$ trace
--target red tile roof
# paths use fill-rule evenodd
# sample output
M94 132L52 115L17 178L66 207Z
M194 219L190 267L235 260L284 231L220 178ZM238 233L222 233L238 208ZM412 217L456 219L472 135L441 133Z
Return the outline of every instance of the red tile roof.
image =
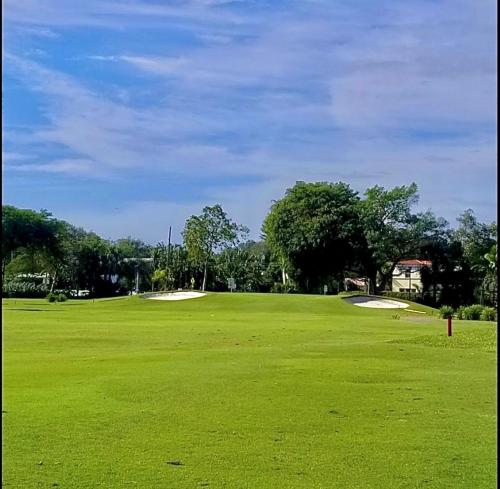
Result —
M402 260L398 262L398 265L409 266L432 266L432 261L428 260L408 259L410 260Z
M363 278L346 278L345 281L349 283L351 283L357 286L365 286L367 283L367 279Z

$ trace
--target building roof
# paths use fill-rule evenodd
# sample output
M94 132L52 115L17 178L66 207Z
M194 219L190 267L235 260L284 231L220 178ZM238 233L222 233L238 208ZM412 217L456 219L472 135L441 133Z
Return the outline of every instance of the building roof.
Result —
M351 283L357 286L365 286L367 283L367 279L365 278L346 278L345 281L349 283Z
M431 266L432 262L429 260L410 259L408 260L403 260L399 261L397 265L410 266L421 266L419 267L426 266Z

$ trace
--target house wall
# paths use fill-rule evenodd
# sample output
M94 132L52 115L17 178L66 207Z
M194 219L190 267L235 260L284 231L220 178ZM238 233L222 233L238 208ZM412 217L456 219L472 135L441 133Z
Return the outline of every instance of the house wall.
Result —
M411 288L411 292L418 292L422 291L422 285L420 273L420 268L415 268L410 270L411 275L411 279L404 274L409 270L402 270L396 267L393 273L392 280L392 291L396 292L403 291L407 291Z

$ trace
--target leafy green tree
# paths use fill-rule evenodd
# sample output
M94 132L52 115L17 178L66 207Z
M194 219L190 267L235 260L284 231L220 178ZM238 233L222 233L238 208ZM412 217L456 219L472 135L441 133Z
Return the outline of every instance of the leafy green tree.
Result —
M464 262L463 267L470 270L475 291L473 294L480 303L487 302L491 304L496 303L496 274L491 273L494 266L496 253L497 231L496 223L487 224L479 222L471 209L468 209L459 216L458 221L459 224L452 238L459 243L463 250ZM471 297L469 303L472 302L473 297Z
M71 275L70 265L72 262L72 255L74 250L75 238L78 232L74 227L64 221L57 220L55 224L57 231L57 244L50 249L44 248L35 252L36 259L39 263L41 269L49 274L51 278L50 293L52 293L58 282L67 281Z
M332 275L342 281L343 273L347 266L355 260L357 250L362 244L362 235L359 217L359 197L346 183L331 183L323 182L313 183L297 182L294 187L287 190L285 196L273 204L263 224L263 231L265 239L282 268L284 283L288 274L287 270L293 270L302 290L310 291L324 283Z
M468 210L459 217L459 226L456 230L442 229L423 243L419 256L432 261L432 267L428 270L422 270L422 281L424 285L424 289L433 291L433 302L452 305L456 307L477 302L494 304L496 299L497 279L495 268L496 244L491 245L496 241L495 231L497 227L493 224L488 225L478 222L472 211ZM435 290L439 288L439 295Z
M114 242L114 245L117 251L122 257L131 258L147 258L151 256L152 250L151 246L138 239L135 239L131 237L119 239Z
M205 290L206 287L208 267L213 258L215 253L229 246L237 244L240 239L248 233L248 229L231 221L220 205L208 206L204 208L201 215L193 215L187 220L182 234L189 258L198 266L202 269L203 276L201 290Z
M497 262L497 246L496 244L491 247L489 252L484 255L484 259L486 260L487 264L487 270L483 282L482 287L484 291L488 294L488 302L497 308L498 277Z
M438 292L443 287L445 271L449 274L456 266L455 260L452 259L451 248L451 239L452 233L444 219L436 219L436 223L433 233L423 239L420 244L420 248L418 254L418 258L430 261L431 265L422 268L420 272L423 289L423 296L426 297L426 302L435 306L439 301Z
M227 281L230 277L235 279L237 290L250 292L263 291L268 291L272 285L266 272L269 264L264 248L252 243L246 243L236 247L227 248L216 255L214 264L215 276L214 287L218 290L227 290Z
M119 275L121 289L128 292L135 289L135 281L136 271L138 271L145 288L149 288L151 284L151 265L147 262L130 260L134 258L153 258L153 247L138 239L128 237L114 241L110 246L105 262L113 274Z
M17 252L22 251L28 254L32 254L36 252L43 252L47 254L56 254L58 251L58 235L59 227L57 221L51 217L51 214L45 210L38 212L31 210L21 209L5 204L2 208L2 274L4 274L7 263L12 260Z
M490 252L492 248L496 243L496 223L487 224L479 222L470 208L459 216L458 221L459 225L454 234L454 239L462 245L464 255L468 261L471 267L477 267L480 271L487 263L485 260L485 255Z
M98 292L99 279L105 270L105 258L109 250L109 244L104 240L94 233L88 233L77 245L75 252L75 261L77 265L78 273L78 283L90 291L91 296L96 296Z
M391 280L393 271L398 261L416 255L423 240L443 225L431 212L412 214L412 207L418 202L417 185L413 183L408 186L401 186L388 190L378 185L367 189L360 206L362 223L366 239L368 252L365 258L365 268L370 279L370 286L373 293L388 286Z
M269 292L275 283L283 279L281 265L276 260L268 244L265 240L257 241L250 240L239 245L241 249L248 252L254 264L254 271L252 272L256 282L258 285L256 291L263 292Z
M191 277L197 276L198 272L192 263L188 255L187 249L184 246L177 244L170 245L170 250L164 243L160 243L153 249L153 254L155 269L154 275L158 278L154 281L161 289L182 288L189 288Z
M496 274L497 272L497 246L495 243L488 252L484 256L485 259L487 263L488 269L491 273Z

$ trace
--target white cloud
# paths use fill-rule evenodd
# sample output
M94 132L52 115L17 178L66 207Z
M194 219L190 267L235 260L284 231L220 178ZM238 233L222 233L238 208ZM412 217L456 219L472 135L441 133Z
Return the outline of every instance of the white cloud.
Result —
M86 176L91 175L95 175L100 173L100 169L94 161L90 160L73 158L75 159L64 159L54 160L47 163L26 164L18 165L16 168L17 171L31 172L36 171L47 173L59 173L73 175L82 175Z
M29 159L33 157L29 154L6 151L2 151L2 162L5 164L15 164L19 162L20 161L24 161Z
M140 27L155 26L176 23L190 25L210 22L215 25L228 22L238 24L242 22L241 18L213 7L218 7L208 2L194 2L186 1L175 4L157 3L142 1L122 1L88 0L81 2L68 2L64 0L3 0L3 12L9 24L15 24L51 27L55 29L77 26L123 29L125 25L129 27L135 26Z
M451 220L467 204L457 199L495 203L496 141L492 131L496 123L496 55L493 44L496 39L495 4L475 1L346 3L314 1L291 3L289 9L249 9L247 2L203 1L167 3L95 1L71 3L60 0L32 1L8 0L5 9L7 21L19 28L46 29L64 36L62 27L87 26L102 29L126 29L131 37L160 26L163 35L175 26L199 41L180 45L159 41L137 48L116 46L116 52L82 53L80 59L113 76L129 67L131 77L140 73L142 86L154 89L155 101L136 103L134 89L112 87L115 98L88 84L82 79L16 56L6 56L7 70L39 94L46 123L13 133L8 127L6 134L18 153L45 155L52 146L64 148L65 156L23 160L24 170L106 178L131 174L197 176L197 181L221 179L202 194L226 205L233 216L257 232L271 199L278 198L297 180L345 180L360 190L377 183L389 186L417 181L421 187L423 207L431 206ZM75 210L72 215L91 224L95 218L121 236L128 226L137 226L137 236L155 232L149 228L162 224L153 211L155 205L180 225L188 212L198 212L208 201L176 206L162 201L131 204L119 213L103 211L100 216ZM238 186L226 186L231 177L241 177ZM488 214L488 204L482 204L482 212ZM248 185L240 183L249 175Z

